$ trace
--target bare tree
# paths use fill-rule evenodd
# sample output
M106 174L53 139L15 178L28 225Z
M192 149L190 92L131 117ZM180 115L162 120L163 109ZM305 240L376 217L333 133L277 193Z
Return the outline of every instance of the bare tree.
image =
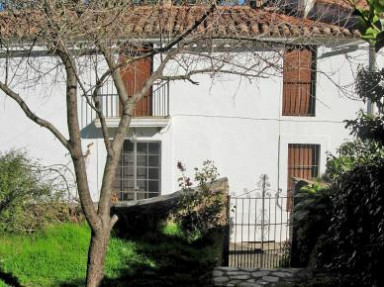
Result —
M286 17L272 12L256 12L248 7L234 8L217 7L216 2L185 7L181 6L170 7L166 4L154 4L150 6L135 6L131 1L91 1L87 5L80 1L45 0L40 3L25 1L14 1L15 9L9 8L0 15L1 51L2 55L0 89L17 103L30 120L50 131L68 151L72 159L81 206L92 233L89 251L86 283L88 287L98 286L103 278L105 256L111 231L118 218L110 213L110 201L116 169L124 141L127 135L136 105L150 90L156 80L168 81L183 80L198 85L193 75L207 73L214 75L225 74L236 74L246 78L266 77L281 71L278 53L287 42L294 44L301 43L308 44L334 37L344 40L352 37L350 30L313 22L303 19L295 24L287 22ZM99 119L107 156L102 181L98 206L94 207L89 188L79 120L78 97L84 97ZM46 77L62 82L65 87L65 97L67 116L67 131L61 131L54 124L34 113L25 97L23 87L39 83ZM111 135L98 95L104 84L112 78L122 109L118 125ZM155 55L159 55L160 61L151 74L138 89L130 93L122 75L125 69L135 68L135 62ZM241 60L234 54L229 52L240 49L250 51L251 59ZM40 55L51 57L52 61L44 64L34 59ZM85 80L85 66L91 67L92 81ZM267 49L276 51L276 57L271 57L271 53L253 52ZM238 15L232 11L245 10ZM261 25L254 16L262 20Z

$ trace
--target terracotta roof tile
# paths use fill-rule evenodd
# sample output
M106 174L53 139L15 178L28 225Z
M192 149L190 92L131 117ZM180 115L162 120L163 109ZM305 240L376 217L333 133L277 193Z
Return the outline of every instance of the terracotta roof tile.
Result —
M157 6L138 6L118 12L118 14L86 11L79 19L73 12L68 12L63 16L58 14L57 18L66 17L63 24L66 28L63 33L69 30L72 34L76 33L78 38L103 28L104 33L111 33L114 37L153 38L159 38L160 36L175 37L194 25L195 21L201 18L208 8L203 6L186 7L182 6L165 7ZM251 38L274 37L295 38L299 37L324 38L342 37L347 38L360 36L357 31L351 31L345 28L281 14L274 12L251 8L247 6L219 6L198 28L195 32L207 37L226 38ZM11 15L6 12L0 12L0 38L8 37L17 38L30 38L44 36L44 29L48 24L45 16L35 11L21 11L17 14ZM113 20L115 16L117 25L108 27L107 23Z

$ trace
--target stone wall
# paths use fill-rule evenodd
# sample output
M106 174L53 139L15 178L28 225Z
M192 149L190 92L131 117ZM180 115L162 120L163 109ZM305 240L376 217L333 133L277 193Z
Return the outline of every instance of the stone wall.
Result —
M159 227L168 217L173 208L177 205L178 198L183 191L177 191L177 192L148 199L134 201L118 202L111 207L111 213L117 215L119 219L114 228L115 234L123 238L125 237L138 236L151 231L156 232ZM226 178L221 178L209 184L212 191L218 191L227 194L229 190L228 179ZM223 222L227 222L227 212L223 210Z

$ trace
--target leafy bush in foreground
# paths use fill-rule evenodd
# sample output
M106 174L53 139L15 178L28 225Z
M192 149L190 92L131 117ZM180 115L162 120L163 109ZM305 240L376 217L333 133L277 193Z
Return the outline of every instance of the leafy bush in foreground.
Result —
M384 94L384 70L373 72L362 69L358 73L357 92L363 100L370 99L376 106L378 112L374 115L367 115L362 112L356 120L347 121L347 126L357 138L354 142L343 146L341 156L330 160L328 166L328 178L332 180L331 188L333 205L329 229L325 240L320 241L316 249L318 253L317 266L330 267L344 275L351 275L359 278L357 286L384 286L384 275L380 268L384 263L384 130L384 105L382 101Z
M210 184L217 179L218 175L217 169L212 162L207 160L203 163L203 167L201 171L196 167L194 179L198 184L196 188L192 188L192 182L190 178L185 175L185 169L181 162L178 163L178 169L182 172L182 176L179 179L179 185L182 190L177 206L172 213L173 220L179 225L182 232L186 234L186 237L192 240L208 233L209 230L216 227L224 225L225 223L223 219L225 211L225 195L210 188Z
M380 268L384 263L384 124L384 105L382 100L384 96L384 70L373 72L362 69L358 73L357 92L363 100L369 99L376 105L377 113L373 115L366 115L362 111L356 120L347 121L347 126L357 138L352 142L342 145L338 151L338 156L332 156L328 157L327 170L325 177L330 183L328 198L331 208L329 213L325 211L323 223L329 217L327 230L324 235L319 236L313 250L315 267L329 267L340 274L341 278L355 278L350 280L351 286L384 286L384 274ZM298 227L304 239L304 243L312 242L314 235L319 232L316 227L322 228L320 223L313 220L313 212L308 212L315 202L319 203L323 200L317 196L307 194L305 198L315 200L307 205L300 208L308 213L302 221L304 225ZM306 223L310 227L304 228Z
M333 186L333 211L328 235L329 241L325 246L329 254L328 256L318 256L319 264L329 266L342 272L353 274L359 274L361 281L369 284L379 284L376 286L383 286L384 282L384 275L380 268L384 263L384 160L378 160L368 164L360 165L341 176Z
M331 197L332 191L326 186L319 183L309 184L306 182L299 182L297 191L295 195L294 218L293 222L294 240L292 247L291 262L292 266L297 267L306 267L313 264L314 258L316 255L314 252L315 247L327 231L329 226L332 209L332 204Z
M56 189L43 167L39 163L32 160L25 153L18 151L11 151L0 155L0 231L5 232L24 232L33 231L42 227L49 223L68 221L71 215L68 205L62 201L62 194L60 190ZM80 211L74 208L72 213L78 216Z

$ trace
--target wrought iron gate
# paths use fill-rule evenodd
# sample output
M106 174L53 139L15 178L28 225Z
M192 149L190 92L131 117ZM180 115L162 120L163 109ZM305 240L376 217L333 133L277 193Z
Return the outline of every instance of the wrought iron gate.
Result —
M234 267L271 268L289 266L289 258L291 231L290 219L291 213L288 206L292 206L287 196L281 196L279 191L274 192L270 190L267 175L262 175L259 184L259 188L241 195L230 198L229 239L229 252L228 265Z

